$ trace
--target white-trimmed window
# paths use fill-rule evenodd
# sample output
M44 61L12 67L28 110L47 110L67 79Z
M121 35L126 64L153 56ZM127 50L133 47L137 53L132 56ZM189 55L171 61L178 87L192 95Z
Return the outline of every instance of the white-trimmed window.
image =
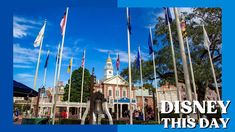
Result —
M114 88L117 89L115 91L115 95L116 97L120 97L120 88L118 87Z
M127 89L125 88L123 88L122 93L122 97L125 97L123 98L127 97Z
M113 92L112 87L108 87L108 96L111 97L113 96Z
M119 90L116 90L116 96L119 97Z

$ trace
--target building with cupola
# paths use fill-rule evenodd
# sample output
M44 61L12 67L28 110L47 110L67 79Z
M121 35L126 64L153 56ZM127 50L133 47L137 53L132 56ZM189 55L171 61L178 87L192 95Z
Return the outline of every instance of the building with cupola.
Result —
M119 115L121 118L127 116L123 113L127 113L129 109L130 95L132 99L132 106L130 106L134 109L137 109L137 104L136 100L135 91L136 90L134 86L132 88L130 92L129 87L129 83L122 77L118 74L114 75L114 70L111 58L109 54L104 67L104 76L102 80L97 80L97 82L95 85L95 91L99 91L104 94L104 96L107 100L109 105L109 109L111 113L116 113L118 110Z

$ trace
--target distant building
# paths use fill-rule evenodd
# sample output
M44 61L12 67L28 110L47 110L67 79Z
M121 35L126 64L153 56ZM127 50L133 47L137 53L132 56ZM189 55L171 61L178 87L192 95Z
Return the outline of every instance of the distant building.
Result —
M140 110L140 112L143 108L143 101L144 100L144 105L146 108L146 106L154 108L153 107L153 96L151 91L147 89L144 88L143 92L142 91L142 89L140 88L135 91L136 95L137 105L137 110ZM143 99L142 98L142 93L143 93L143 98L145 99Z
M158 105L159 110L160 108L162 99L163 100L170 101L172 102L177 101L179 100L177 96L177 89L175 85L172 85L168 83L164 84L166 85L162 85L159 89L156 89L156 93L157 91L159 95L159 98L157 102L159 103L157 103ZM207 88L206 91L205 96L205 100L217 100L217 95L215 90L210 88ZM184 84L183 83L179 83L179 92L180 90L179 96L181 101L187 100L186 89ZM195 98L193 90L192 91L192 99L195 100Z

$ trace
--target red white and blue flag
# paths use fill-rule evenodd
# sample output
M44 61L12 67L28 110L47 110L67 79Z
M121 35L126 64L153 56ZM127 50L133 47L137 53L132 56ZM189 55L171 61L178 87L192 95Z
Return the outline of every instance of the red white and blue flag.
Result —
M66 22L67 19L66 18L67 14L66 16L66 10L64 13L64 17L63 15L62 19L60 23L61 31L62 37L64 34L64 33Z

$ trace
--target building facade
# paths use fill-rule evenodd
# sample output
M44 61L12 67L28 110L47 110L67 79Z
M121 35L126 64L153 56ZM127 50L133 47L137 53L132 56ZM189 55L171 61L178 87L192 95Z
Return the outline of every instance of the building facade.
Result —
M95 85L95 92L99 91L100 92L104 94L104 96L108 102L109 106L109 109L111 113L119 113L117 114L121 117L127 116L123 113L126 113L128 110L130 106L130 98L132 99L132 103L131 107L136 110L137 106L135 91L135 89L134 85L130 91L129 87L129 83L122 77L119 74L115 75L114 76L114 72L111 58L108 55L104 69L104 78L101 80L97 80L97 82Z

